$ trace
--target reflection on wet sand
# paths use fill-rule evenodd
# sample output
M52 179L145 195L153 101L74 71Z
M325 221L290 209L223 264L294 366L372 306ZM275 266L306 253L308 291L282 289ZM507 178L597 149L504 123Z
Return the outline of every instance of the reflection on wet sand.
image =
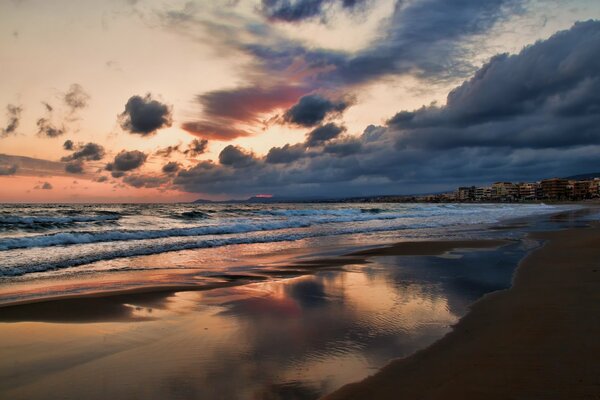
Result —
M0 330L0 392L3 398L22 399L46 399L49 392L66 399L80 399L83 392L88 399L167 398L313 399L343 385L370 375L392 358L408 355L442 337L466 310L466 306L486 292L508 286L513 269L524 251L518 241L494 250L457 251L454 258L430 256L389 256L372 258L369 264L353 264L279 281L266 280L248 284L203 291L132 293L115 296L65 299L56 302L43 312L35 311L34 305L20 314L0 313L3 323ZM65 302L78 301L77 306Z

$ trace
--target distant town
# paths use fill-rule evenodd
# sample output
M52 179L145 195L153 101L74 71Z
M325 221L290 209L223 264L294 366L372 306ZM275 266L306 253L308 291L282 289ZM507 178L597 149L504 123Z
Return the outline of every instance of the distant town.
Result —
M488 186L460 186L453 191L437 194L390 196L358 197L344 200L348 202L421 202L444 203L451 202L462 203L529 202L546 201L550 202L565 201L577 201L600 198L600 174L579 179L559 178L550 178L535 182L496 182Z

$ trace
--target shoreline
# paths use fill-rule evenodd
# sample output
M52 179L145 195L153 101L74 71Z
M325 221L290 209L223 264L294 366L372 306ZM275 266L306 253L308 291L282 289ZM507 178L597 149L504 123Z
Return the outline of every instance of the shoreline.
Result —
M519 262L510 288L487 294L472 304L469 311L453 328L450 332L432 345L405 358L393 360L373 375L359 382L348 384L321 399L330 400L375 398L380 399L508 399L513 398L576 399L597 399L600 392L600 346L597 341L600 331L600 240L600 224L591 222L587 228L576 227L564 230L529 233L528 237L544 241L542 246L530 252Z
M166 297L178 292L208 291L213 289L228 288L268 280L277 275L302 276L329 269L334 269L353 264L368 264L371 257L400 256L435 256L459 250L493 250L514 242L506 239L481 239L477 240L437 240L401 242L390 245L382 245L364 250L356 250L337 256L302 259L286 265L263 270L262 275L258 273L242 275L238 274L227 274L211 276L211 278L226 280L221 282L206 283L202 285L187 284L171 285L148 285L116 290L99 291L25 299L0 304L0 322L16 322L34 318L34 320L68 321L79 320L78 316L87 312L91 307L102 316L109 317L111 309L116 317L122 317L127 303L135 300L143 302L145 297ZM98 307L105 307L108 311L107 315ZM48 319L48 315L57 317ZM56 319L62 315L66 317Z

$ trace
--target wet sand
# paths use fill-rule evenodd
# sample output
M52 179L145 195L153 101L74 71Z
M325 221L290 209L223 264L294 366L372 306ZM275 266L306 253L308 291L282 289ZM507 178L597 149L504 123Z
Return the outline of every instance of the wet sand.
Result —
M543 247L532 252L519 265L511 289L490 293L474 304L450 333L433 345L407 358L394 361L374 375L360 382L348 385L323 398L328 400L355 399L600 399L600 255L600 225L594 223L591 227L552 232L532 233L531 237L547 241Z
M176 292L201 291L238 286L268 279L273 276L297 276L313 273L320 270L340 268L344 266L366 264L371 257L390 256L426 256L439 255L459 249L494 249L512 242L508 240L453 240L451 241L433 241L403 242L388 246L381 246L359 251L352 252L340 256L298 260L289 264L261 270L251 275L231 274L222 274L210 276L211 281L200 284L144 286L127 289L82 293L74 295L54 296L0 304L0 322L36 321L41 322L59 322L146 321L151 317L135 315L135 308L130 305L145 306L147 302L158 303Z

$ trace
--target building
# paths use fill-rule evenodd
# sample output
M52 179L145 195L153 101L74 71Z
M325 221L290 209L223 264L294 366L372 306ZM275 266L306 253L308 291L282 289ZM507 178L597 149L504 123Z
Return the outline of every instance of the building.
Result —
M521 200L534 200L538 198L538 186L540 186L536 183L520 183L518 186L518 195Z
M553 178L549 179L541 180L542 194L543 198L547 199L558 200L562 200L567 199L569 182L565 179L557 178Z
M491 187L477 187L476 189L475 187L475 192L474 197L475 195L475 201L487 201L491 199L492 195L492 191Z
M475 199L475 194L476 188L475 186L471 186L469 187L460 187L456 190L455 195L456 200L459 201L463 202L468 201L474 201Z
M594 179L590 181L589 193L591 198L595 198L600 197L600 178L594 178Z
M492 198L496 200L509 201L513 201L517 199L519 192L518 185L514 184L510 182L495 182L492 186Z
M585 181L576 181L572 183L573 188L572 199L579 200L589 198L591 197L591 193L590 190L592 181L587 181L583 180Z

